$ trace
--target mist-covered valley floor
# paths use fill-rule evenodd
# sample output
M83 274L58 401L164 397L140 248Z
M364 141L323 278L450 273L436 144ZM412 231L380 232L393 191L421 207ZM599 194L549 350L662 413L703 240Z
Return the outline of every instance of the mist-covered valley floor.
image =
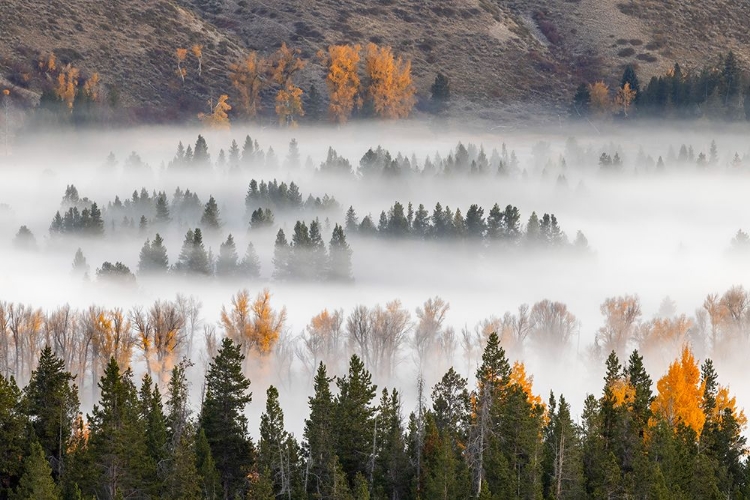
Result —
M312 317L324 310L350 312L359 304L371 307L398 299L411 317L392 380L378 381L401 389L409 401L417 368L408 342L418 325L415 309L436 295L450 305L444 324L456 330L457 346L450 359L465 376L476 369L477 358L466 364L459 341L462 329L474 330L480 322L547 299L565 304L577 321L564 355L545 360L528 338L520 355L534 377L535 391L545 396L552 389L568 395L577 412L584 395L597 389L605 366L590 355L590 348L605 320L599 308L606 298L629 295L638 296L644 322L661 315L665 299L673 301L673 313L693 317L709 293L722 293L746 282L749 253L731 242L739 229L750 229L744 196L750 186L750 156L741 134L659 130L652 133L623 131L607 135L579 133L465 135L453 132L439 133L423 128L350 127L342 129L285 131L258 129L207 132L163 128L20 138L9 156L2 157L3 181L0 187L2 245L5 257L0 264L0 295L5 301L26 304L47 312L66 303L81 311L91 305L127 310L181 294L201 301L201 331L196 333L196 352L202 348L202 326L213 326L221 336L220 311L238 290L247 288L253 296L265 287L271 291L273 306L288 311L282 336L297 343ZM519 207L522 233L532 213L554 215L571 246L540 247L523 240L485 244L461 237L427 238L345 234L352 252L351 283L273 279L274 240L280 227L291 242L295 222L319 219L326 244L335 224L346 225L346 209L353 207L360 222L368 213L377 227L381 210L387 213L394 203L424 205L431 218L436 203L466 212L477 203L487 218L493 205ZM240 258L251 241L260 260L260 277L208 277L172 272L157 277L138 273L139 253L145 240L160 232L171 264L177 263L187 229L201 227L200 216L210 195L217 200L221 228L203 228L205 248L216 257L228 234L234 235ZM268 228L249 230L245 199L250 181L296 183L302 197L335 197L332 207L278 210L274 202L256 203L274 211L275 222ZM201 203L196 214L174 215L165 226L155 226L152 206L129 207L134 228L123 227L112 206L114 199L130 200L133 192L165 193L170 201L176 188L196 193ZM98 203L105 222L103 236L50 233L50 225L68 186L75 186L79 197ZM199 132L206 138L210 160L203 167L173 164L178 143L194 147ZM357 173L366 151L382 147L400 165L397 173ZM311 384L298 358L294 360L293 389L281 397L283 405L303 405ZM132 284L109 283L95 275L104 262L122 262L138 276ZM330 148L351 164L351 175L321 172ZM726 381L743 380L742 361L732 356L718 364ZM661 374L676 355L676 350L648 359L651 373ZM80 248L90 268L86 279L71 271L76 249ZM35 248L25 248L14 239L23 224L34 234ZM460 142L469 160L443 173L439 161L455 161ZM242 149L248 134L259 149L253 162L243 162ZM600 165L602 153L622 159L618 169ZM230 150L233 139L240 148L238 165L231 165ZM470 171L481 152L486 158L485 172ZM431 386L448 363L424 375ZM574 246L578 230L586 236L587 248ZM299 158L289 158L289 142L296 139ZM695 350L709 356L713 347L707 340ZM678 159L682 145L689 147L693 159ZM152 227L138 228L141 212L152 222ZM134 350L133 364L143 369L142 355ZM262 402L251 404L250 415L259 415ZM707 158L705 167L695 163L702 152ZM712 140L716 146L716 159L709 159ZM742 403L750 403L741 390L737 393ZM422 173L427 159L434 171ZM628 348L639 347L634 337ZM132 153L141 158L134 166Z
M655 385L687 345L700 363L709 357L740 409L750 405L745 357L750 341L750 297L747 290L750 253L748 194L750 187L750 149L743 131L615 129L469 134L417 124L286 130L235 127L231 131L155 128L18 137L0 161L0 336L0 372L27 383L43 346L49 343L75 375L84 414L92 409L107 357L117 354L138 378L148 371L165 391L173 365L189 356L190 407L199 412L206 369L225 335L242 345L254 400L246 408L251 434L256 437L269 383L277 387L288 430L301 438L318 361L327 364L329 375L345 375L351 354L362 357L377 386L399 389L403 418L418 407L418 377L429 391L452 365L472 386L490 333L496 333L511 362L522 361L536 393L547 405L549 393L564 394L578 423L583 417L586 394L601 395L607 355L614 350L622 363L637 348ZM177 315L172 340L158 344L160 309Z

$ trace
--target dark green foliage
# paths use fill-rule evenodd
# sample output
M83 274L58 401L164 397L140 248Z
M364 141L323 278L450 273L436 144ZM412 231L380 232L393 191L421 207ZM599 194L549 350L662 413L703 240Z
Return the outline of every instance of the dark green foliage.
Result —
M448 78L443 73L438 73L430 89L431 95L431 101L434 111L438 113L446 109L449 103L451 94L449 82Z
M376 392L377 387L371 382L371 374L365 369L364 364L355 354L350 360L348 374L337 379L336 383L339 391L334 404L335 435L334 439L336 454L340 460L341 466L351 486L358 472L368 477L369 456L372 452L376 410L372 405Z
M231 498L242 491L245 478L249 471L253 461L253 445L248 434L247 419L244 413L245 406L253 400L249 391L250 381L242 374L242 362L244 358L239 347L225 337L217 355L211 363L206 376L205 395L201 411L199 424L211 449L211 453L220 477L224 498Z
M35 442L31 446L31 451L24 461L22 474L19 485L12 497L15 500L56 500L60 498L59 490L52 477L50 467L46 459L45 453L39 443Z
M210 157L208 151L208 147L206 142L202 135L198 135L192 157L192 165L196 167L201 167L206 168L210 166Z
M63 360L56 356L48 345L41 352L38 365L24 391L24 412L32 423L34 434L40 445L45 457L52 457L53 470L55 477L61 476L65 469L67 443L72 435L73 423L78 413L79 404L77 387L73 382L74 377L65 370Z
M333 230L329 246L330 250L329 254L328 271L328 279L334 281L349 282L353 280L351 259L352 251L347 243L345 234L343 229L340 225L336 224Z
M0 443L3 443L0 447L0 491L9 491L17 486L22 470L22 462L27 446L25 428L28 422L22 410L21 392L13 378L6 378L0 374Z

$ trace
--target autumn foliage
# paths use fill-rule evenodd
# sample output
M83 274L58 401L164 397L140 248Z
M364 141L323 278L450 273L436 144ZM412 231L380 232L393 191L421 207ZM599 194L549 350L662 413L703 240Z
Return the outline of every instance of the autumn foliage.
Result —
M690 428L699 436L702 431L706 418L701 406L705 387L701 379L698 364L692 352L688 346L684 346L680 358L671 364L667 373L657 383L658 393L651 406L652 411L655 416L664 420L675 428L680 425Z
M329 112L333 120L339 123L346 123L355 107L361 107L361 99L358 95L360 88L360 78L358 72L360 59L361 45L355 45L335 45L329 46L327 52L319 52L319 56L326 67L328 72L326 80L329 90L330 103Z
M404 118L409 115L415 103L415 90L411 77L411 61L404 61L401 57L395 58L392 49L386 46L380 47L370 42L365 48L365 66L368 83L367 96L371 101L376 115L385 118Z
M240 98L240 105L245 115L250 118L255 117L259 109L259 96L261 91L267 84L267 76L268 60L258 56L257 52L251 51L239 61L230 65L229 78L234 88L238 91Z

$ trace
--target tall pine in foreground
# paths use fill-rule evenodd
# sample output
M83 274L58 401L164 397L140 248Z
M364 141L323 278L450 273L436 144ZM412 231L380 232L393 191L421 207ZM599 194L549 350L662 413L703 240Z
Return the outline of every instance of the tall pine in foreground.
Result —
M240 351L240 347L225 337L217 355L210 364L205 381L205 394L200 417L200 428L204 433L220 476L223 498L230 499L243 492L246 477L252 467L254 451L248 432L248 422L244 412L246 405L252 401L252 396L249 391L250 382L242 373L242 362L244 358Z

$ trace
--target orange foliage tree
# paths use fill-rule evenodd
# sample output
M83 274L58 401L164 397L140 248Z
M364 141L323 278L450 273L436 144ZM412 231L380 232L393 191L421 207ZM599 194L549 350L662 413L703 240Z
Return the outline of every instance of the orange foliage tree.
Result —
M681 356L670 365L667 373L657 383L658 392L651 406L654 417L662 419L674 428L682 425L691 429L699 436L706 419L702 406L705 384L701 380L701 376L698 364L689 347L685 345L682 350Z
M596 116L603 117L610 113L611 109L611 102L609 92L609 88L603 81L599 81L589 86L590 100L590 107Z
M266 357L271 353L284 327L286 319L286 308L278 312L274 311L270 303L271 294L269 290L265 289L257 295L256 299L251 304L248 290L242 289L232 299L232 307L228 310L222 306L221 317L221 323L227 336L242 347L243 353L247 357L251 355Z
M380 47L373 43L369 43L365 50L365 65L368 82L367 94L372 103L375 115L385 118L404 118L409 115L415 103L415 89L411 77L411 61L403 61L401 57L395 59L391 47Z
M186 74L186 70L182 67L182 63L186 60L188 50L184 48L177 48L175 54L177 62L177 68L176 72L181 79L184 84Z
M630 88L630 83L626 82L622 87L618 89L615 99L615 102L618 107L622 109L624 116L628 117L628 112L636 96L636 91Z
M240 96L240 104L246 116L251 117L255 117L260 107L259 97L260 91L267 85L267 79L266 74L268 65L268 61L263 58L258 56L257 52L252 51L245 56L242 60L230 65L229 78L233 86L238 92Z
M199 44L195 44L191 47L191 51L198 61L198 76L202 75L202 52L203 46Z
M328 70L326 81L329 89L329 112L332 118L339 123L346 123L355 107L361 106L361 100L358 96L360 85L360 79L358 74L361 46L357 45L330 45L327 52L320 51L318 55Z
M527 397L529 403L533 406L540 406L545 407L540 396L533 393L533 376L528 376L526 372L524 363L516 361L512 367L509 379L509 385L517 385L523 390Z
M79 70L68 63L59 73L57 79L57 84L55 88L55 93L59 99L65 103L70 111L72 110L79 82Z
M305 115L302 103L302 89L293 84L289 81L284 88L280 89L276 96L276 103L275 110L279 119L279 124L292 127L296 127L297 123L296 119Z
M214 106L212 100L209 100L209 106L212 110L210 114L199 113L198 118L210 127L218 129L230 129L230 122L227 112L232 109L232 106L227 103L228 97L226 94L222 94Z

